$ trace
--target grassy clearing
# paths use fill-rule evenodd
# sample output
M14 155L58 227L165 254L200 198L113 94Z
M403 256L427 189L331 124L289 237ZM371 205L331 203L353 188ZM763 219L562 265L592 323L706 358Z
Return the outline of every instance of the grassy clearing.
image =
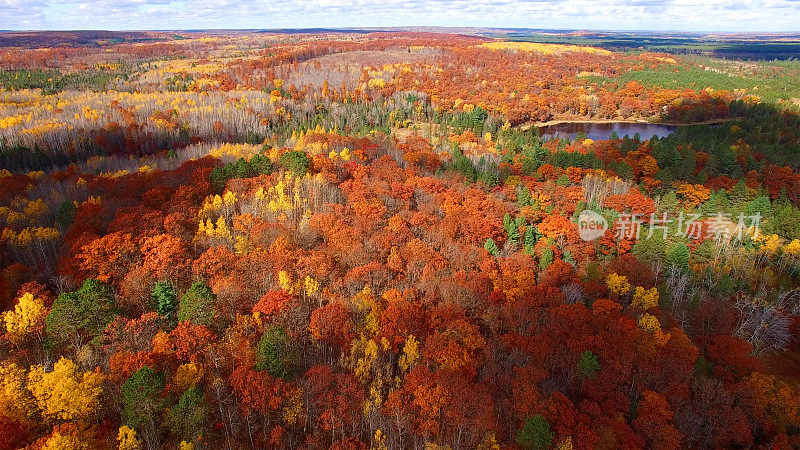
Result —
M750 94L758 96L765 102L791 108L798 105L792 100L800 98L800 85L797 81L800 74L800 62L796 61L765 62L741 64L734 64L724 61L707 58L690 58L690 65L684 66L663 65L658 67L641 70L632 70L615 77L587 77L587 82L608 83L615 83L621 86L631 81L635 81L646 86L654 86L671 89L689 89L698 90L709 88L716 90L728 90L741 89Z

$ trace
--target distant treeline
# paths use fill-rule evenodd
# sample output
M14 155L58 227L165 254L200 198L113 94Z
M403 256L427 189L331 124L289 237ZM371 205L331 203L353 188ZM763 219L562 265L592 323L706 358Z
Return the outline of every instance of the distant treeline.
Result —
M641 50L682 54L698 54L729 59L760 60L783 60L800 58L800 40L793 42L757 42L713 41L705 40L700 37L692 37L624 36L611 37L573 36L544 35L521 33L512 33L506 36L513 40L518 41L596 46L616 51Z

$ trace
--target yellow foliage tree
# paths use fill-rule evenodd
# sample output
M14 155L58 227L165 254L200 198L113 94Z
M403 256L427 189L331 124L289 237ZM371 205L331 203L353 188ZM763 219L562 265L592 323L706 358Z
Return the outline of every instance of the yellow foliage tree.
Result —
M420 342L411 334L409 334L404 345L403 352L399 359L398 364L399 366L404 372L409 370L416 365L420 357Z
M495 433L489 431L484 437L483 441L478 445L477 450L500 450L500 447L497 441Z
M285 291L291 294L295 293L295 286L291 278L286 271L281 270L278 274L278 283L280 288Z
M232 205L236 203L238 199L236 193L231 191L226 191L223 196L222 199L223 204L227 206L228 205Z
M35 220L43 216L47 212L47 207L43 199L39 199L28 202L24 209L24 212L27 217L33 220Z
M137 438L135 430L132 429L124 425L119 428L117 439L119 443L118 450L137 450L141 448L141 441Z
M152 343L152 349L153 353L160 355L165 355L173 353L175 350L174 345L170 337L167 333L163 331L159 331L154 337Z
M615 273L612 273L607 276L606 281L607 286L610 291L618 295L623 295L627 294L631 290L631 286L626 276L621 276Z
M800 255L800 240L796 239L794 239L788 244L784 247L784 254L791 256L796 256Z
M694 185L685 183L680 185L677 191L677 195L682 198L685 204L691 207L696 207L705 202L710 198L710 190L699 183Z
M315 280L310 276L306 276L304 280L304 291L307 296L312 296L318 291L319 287L319 282Z
M19 422L26 422L28 417L35 411L36 407L34 399L26 388L26 375L25 370L14 363L7 361L0 363L0 414L4 415Z
M180 391L184 391L193 387L202 379L203 374L201 369L193 362L189 362L178 367L175 374L174 379L175 384Z
M385 436L381 429L377 429L374 434L374 444L371 450L387 450L388 448L385 441Z
M567 437L557 445L557 449L560 450L573 450L573 446L572 439L571 437Z
M42 299L36 298L31 293L25 293L20 299L14 310L4 313L2 317L5 324L7 333L10 340L14 343L18 345L24 340L26 336L35 331L41 330L48 312Z
M775 255L781 246L781 240L779 236L775 234L762 236L759 240L762 242L762 246L760 247L760 251L769 255Z
M660 323L655 316L645 313L638 319L638 325L644 330L652 334L657 344L662 346L668 342L671 336L669 333L664 333L661 328Z
M378 345L375 341L362 335L358 340L354 340L351 347L349 364L356 378L364 384L367 384L371 376L373 366L378 359L379 353Z
M299 388L297 388L288 395L283 408L283 418L286 423L291 426L298 422L298 420L302 417L304 405L303 404L303 391Z
M28 388L34 396L44 417L50 420L80 420L91 416L99 407L98 399L102 390L103 375L97 371L80 373L76 364L70 360L62 357L55 365L52 372L46 372L42 366L36 366L32 367L28 376Z
M379 329L380 323L381 308L369 286L365 286L353 299L353 303L363 318L360 324L360 328L368 335L373 335L377 333Z
M646 289L640 286L636 286L634 297L630 307L648 310L658 305L659 295L657 288Z
M797 391L784 382L771 375L755 372L745 381L753 394L753 401L770 419L780 432L800 426L800 397Z
M215 235L221 238L230 239L231 236L229 228L223 216L221 216L217 219L216 226L216 230Z
M78 450L87 449L88 445L77 435L73 434L63 434L57 430L52 433L52 434L45 442L41 448L44 450Z

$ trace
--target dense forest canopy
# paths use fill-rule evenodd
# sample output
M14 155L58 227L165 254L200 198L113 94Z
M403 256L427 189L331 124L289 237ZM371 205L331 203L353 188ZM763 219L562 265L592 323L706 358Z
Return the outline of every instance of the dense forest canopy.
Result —
M16 35L0 54L0 448L363 448L792 448L800 445L800 66L796 61L747 61L574 42L552 42L461 34L321 30L315 33L223 32ZM611 136L606 140L542 138L538 126L565 121L620 121L677 125L670 136Z

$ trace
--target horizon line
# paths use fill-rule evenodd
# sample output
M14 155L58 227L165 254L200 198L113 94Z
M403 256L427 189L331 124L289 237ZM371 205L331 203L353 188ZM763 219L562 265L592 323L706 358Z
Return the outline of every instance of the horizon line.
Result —
M700 30L660 29L587 28L544 28L522 27L475 26L431 25L398 25L394 26L359 26L325 27L241 28L173 28L145 29L104 29L62 28L0 29L0 33L72 32L181 32L194 33L212 31L216 32L231 31L245 32L294 31L301 32L324 31L360 31L367 32L412 29L476 30L519 30L543 32L600 32L623 33L667 33L690 34L723 34L776 35L797 34L800 38L800 29L793 31L764 31Z

